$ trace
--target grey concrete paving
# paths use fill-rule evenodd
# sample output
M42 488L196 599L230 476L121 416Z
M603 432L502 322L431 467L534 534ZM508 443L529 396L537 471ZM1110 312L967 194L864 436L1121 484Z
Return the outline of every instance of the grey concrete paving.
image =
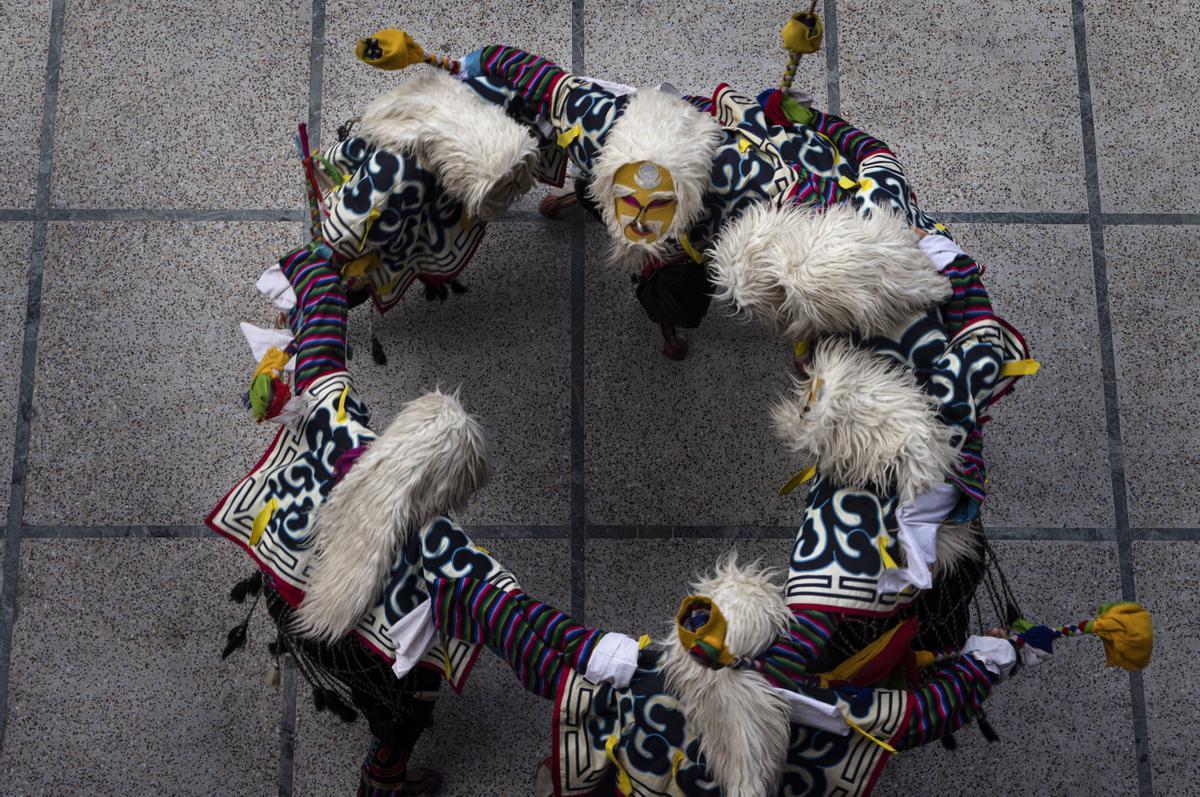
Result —
M432 51L454 54L502 41L611 80L705 92L724 80L750 94L776 82L784 67L777 31L793 6L773 2L664 4L595 1L381 5L364 0L186 3L38 0L0 9L3 117L0 121L0 224L9 252L0 276L0 431L0 506L11 507L0 553L0 794L350 794L367 739L363 722L349 728L312 712L307 684L265 685L267 624L256 619L249 650L218 662L225 631L240 615L224 594L249 564L235 548L199 529L206 512L263 451L272 430L253 426L239 408L250 361L235 322L266 323L273 313L252 291L254 277L297 240L303 195L290 140L296 121L313 121L325 141L372 96L408 77L370 70L353 60L353 40L382 26L404 26ZM997 408L987 434L991 472L989 525L1024 608L1049 620L1079 620L1105 598L1140 598L1157 614L1157 660L1142 677L1104 670L1095 639L1066 641L1054 663L1001 686L988 714L1002 741L992 744L966 729L954 754L935 746L896 757L878 794L1190 794L1196 778L1191 666L1200 650L1193 608L1200 514L1192 479L1200 460L1195 404L1200 208L1190 189L1200 174L1200 146L1191 107L1200 25L1194 4L1100 0L944 0L932 6L826 0L827 48L802 62L796 85L896 148L922 199L984 263L996 307L1022 330L1045 368ZM496 478L464 517L533 592L598 624L635 634L662 633L689 578L729 548L783 563L804 497L775 491L800 466L771 437L762 408L787 383L787 347L713 308L684 363L665 361L621 271L607 264L599 226L542 221L533 212L540 188L491 231L463 278L472 291L438 306L413 295L374 328L390 357L386 367L371 362L369 312L352 315L353 371L379 426L422 387L457 385L494 440ZM463 696L445 696L415 759L446 772L448 794L529 795L535 763L549 752L549 712L486 655Z

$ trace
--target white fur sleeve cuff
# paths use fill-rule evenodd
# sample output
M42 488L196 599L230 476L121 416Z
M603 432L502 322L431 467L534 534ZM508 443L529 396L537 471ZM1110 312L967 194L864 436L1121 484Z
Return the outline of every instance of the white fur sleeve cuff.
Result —
M617 633L606 633L601 637L588 661L583 674L587 680L597 684L606 681L619 689L628 686L636 669L639 650L638 642L630 637Z
M919 247L930 260L939 272L943 272L958 256L965 255L964 251L951 239L943 235L930 234L921 239L918 243Z
M1011 672L1016 662L1016 651L1012 643L1005 639L983 636L971 635L961 651L963 655L970 655L982 664L991 672L1001 678L1006 678Z
M408 674L433 646L436 628L433 619L430 599L426 600L387 629L387 635L395 646L396 658L393 667L393 671L397 677L401 678Z

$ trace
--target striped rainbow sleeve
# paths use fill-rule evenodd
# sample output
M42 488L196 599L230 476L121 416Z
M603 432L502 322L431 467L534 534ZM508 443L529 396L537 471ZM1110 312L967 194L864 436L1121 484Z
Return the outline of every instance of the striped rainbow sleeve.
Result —
M499 80L519 94L534 107L540 111L548 104L558 82L567 76L567 72L548 59L519 49L502 45L492 45L484 48L480 54L479 63L481 73Z
M296 392L300 393L315 379L330 372L345 370L348 308L346 295L338 271L328 259L303 247L280 259L280 267L296 292L297 304L289 313L289 323L296 337L294 343L296 358Z

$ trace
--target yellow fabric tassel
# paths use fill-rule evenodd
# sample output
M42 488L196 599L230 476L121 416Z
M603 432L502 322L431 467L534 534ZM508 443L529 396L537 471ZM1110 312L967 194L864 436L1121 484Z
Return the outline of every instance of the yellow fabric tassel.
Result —
M1115 666L1130 671L1140 671L1150 663L1153 646L1153 631L1150 613L1136 602L1122 601L1103 606L1097 618L1088 624L1088 631L1100 637L1104 647L1107 666Z
M809 353L811 346L808 340L798 340L793 345L793 356L798 359L804 357Z
M1003 363L1000 373L1001 377L1006 377L1025 376L1034 374L1038 372L1040 368L1040 362L1034 359L1022 359L1010 361Z
M738 141L737 146L739 153L744 153L753 146L752 142L748 139L744 137L740 137Z
M378 208L372 207L367 215L367 219L364 225L362 236L357 251L362 252L365 246L371 228L376 220L380 217L381 213Z
M279 504L277 498L271 498L267 503L256 515L252 525L252 532L249 541L250 547L255 547L261 539L274 513L278 508Z
M340 424L346 423L347 419L346 403L350 386L348 382L339 396L337 407L336 422Z
M681 233L677 239L685 251L694 262L699 263L703 263L703 257L695 248L690 241L686 233Z
M838 178L838 185L844 190L849 190L857 188L859 184L858 182L844 175L843 175Z
M383 29L364 39L359 40L354 48L357 59L370 66L385 70L399 70L424 61L425 54L421 46L405 31L396 29Z
M915 662L917 669L924 669L933 665L936 660L933 652L925 650L915 651Z
M638 649L642 650L651 644L651 638L648 634L644 634L639 637L638 642Z
M812 478L816 474L816 470L815 466L809 466L798 473L789 480L779 491L779 496L785 496L789 494L799 486Z
M632 784L627 773L618 760L615 753L615 749L620 737L615 734L608 737L605 742L605 753L617 772L617 786L623 795L630 795L632 792Z
M574 126L557 135L557 145L564 149L582 134L582 129L581 124L577 123Z
M275 347L270 347L264 354L257 367L253 375L252 380L257 379L260 375L265 374L273 378L277 377L283 370L290 358L286 353Z
M671 777L673 783L677 784L677 780L678 772L682 764L686 760L684 753L681 751L677 750L673 757Z
M889 744L872 735L852 720L850 718L846 712L843 712L843 717L849 726L851 728L890 753L894 754L898 751Z

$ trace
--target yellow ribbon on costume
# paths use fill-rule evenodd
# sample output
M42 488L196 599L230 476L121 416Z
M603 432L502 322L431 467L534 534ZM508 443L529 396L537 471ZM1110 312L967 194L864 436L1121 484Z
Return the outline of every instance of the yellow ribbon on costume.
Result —
M394 29L383 29L364 39L359 40L354 48L357 59L370 66L385 70L399 70L424 61L426 56L421 46L414 41L410 34L402 30Z
M358 252L363 251L371 228L376 220L381 216L381 212L377 207L372 207L368 213L366 221L363 230L362 237L358 246Z
M692 260L697 263L703 263L703 257L690 241L686 233L682 233L676 238Z
M1011 377L1031 375L1037 373L1040 368L1040 362L1034 359L1021 359L1004 362L999 373L1003 377Z
M830 671L818 674L822 688L828 688L831 681L849 681L887 647L895 635L903 625L902 621Z
M644 634L639 637L638 642L638 649L643 650L651 644L651 638L648 634Z
M581 124L577 123L574 126L558 134L556 139L557 145L561 148L565 148L582 134L582 129Z
M884 569L897 569L898 565L888 552L887 547L888 539L886 533L880 535L877 539L878 546L882 562Z
M739 153L744 153L754 145L749 139L742 137L738 139L737 146Z
M283 370L290 358L286 353L275 347L270 347L264 354L260 361L252 377L252 381L258 378L260 375L265 374L273 378L279 375Z
M1102 606L1100 614L1089 623L1086 630L1100 637L1104 647L1107 666L1115 666L1130 671L1142 670L1150 663L1153 645L1153 633L1151 617L1148 611L1136 602L1122 601Z
M838 178L839 187L845 190L857 189L859 182L845 175L843 175Z
M789 494L799 486L812 478L816 473L816 466L809 466L792 477L778 492L781 497Z
M350 386L348 382L339 395L337 406L336 422L340 424L345 423L348 419L346 408L346 403Z
M608 737L605 742L605 754L614 767L617 773L617 784L618 788L622 794L627 795L632 794L632 783L627 773L618 760L615 753L615 747L619 740L619 736L615 734Z
M808 340L798 340L793 345L793 356L798 359L806 356L812 348Z
M848 712L843 712L843 717L849 727L890 753L894 754L898 751L894 747L871 734L849 718Z
M256 515L252 525L252 532L249 539L249 545L252 547L256 546L261 539L275 511L278 509L279 503L276 498L271 498L267 503Z

